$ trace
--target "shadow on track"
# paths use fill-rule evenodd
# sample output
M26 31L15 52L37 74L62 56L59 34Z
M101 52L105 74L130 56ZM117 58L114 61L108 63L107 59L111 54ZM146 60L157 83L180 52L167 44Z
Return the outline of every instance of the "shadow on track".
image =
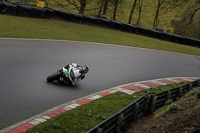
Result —
M66 84L62 82L58 81L55 81L50 83L46 82L46 83L53 86L57 86L58 88L67 89L78 89L79 88L77 84L73 85Z

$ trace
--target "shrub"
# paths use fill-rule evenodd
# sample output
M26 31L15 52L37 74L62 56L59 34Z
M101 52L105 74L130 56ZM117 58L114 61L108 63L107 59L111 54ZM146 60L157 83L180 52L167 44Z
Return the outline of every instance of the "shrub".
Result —
M53 124L53 128L57 129L60 128L61 125L59 123L55 122Z
M170 99L164 103L166 104L164 105L169 105L173 103L174 102Z
M181 107L178 105L173 103L173 104L170 105L168 109L169 112L174 111L179 109Z

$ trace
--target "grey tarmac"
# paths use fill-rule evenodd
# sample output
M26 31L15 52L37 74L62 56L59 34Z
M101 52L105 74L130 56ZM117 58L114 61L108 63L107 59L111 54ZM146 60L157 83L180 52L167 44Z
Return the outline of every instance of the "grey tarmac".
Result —
M70 41L65 41L30 39L0 39L0 107L0 129L2 129L41 113L56 106L73 100L82 97L117 86L124 84L147 80L174 77L199 77L199 69L200 63L193 55L181 54L172 52L168 52L156 50L152 50L141 48L93 43ZM46 82L46 77L68 63L72 63L73 62L90 66L90 70L85 79L74 86L70 86L54 83L50 84Z

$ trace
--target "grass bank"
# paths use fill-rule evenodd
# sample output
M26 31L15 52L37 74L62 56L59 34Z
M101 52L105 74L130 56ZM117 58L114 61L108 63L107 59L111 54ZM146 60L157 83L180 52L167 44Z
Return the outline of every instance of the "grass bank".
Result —
M198 48L188 46L169 42L159 40L133 34L108 29L85 25L77 24L61 21L56 20L40 19L26 18L13 16L9 16L0 14L0 37L7 38L22 38L45 39L68 40L81 41L92 42L105 43L122 45L129 46L139 47L153 49L168 51L183 53L195 55L200 55L200 49Z
M89 103L78 107L72 110L68 111L49 120L43 123L32 128L32 129L26 132L30 133L36 133L36 132L40 133L44 133L49 132L47 133L52 133L56 132L57 133L61 133L66 132L64 133L71 132L85 132L87 131L111 116L131 103L148 92L151 93L158 93L178 87L183 85L187 83L179 83L163 86L162 86L155 88L146 89L142 91L134 93L135 94L129 95L121 92L117 92L98 99L93 101Z
M198 88L195 88L189 92L179 100L173 103L168 101L168 104L167 104L152 114L148 116L141 117L141 118L134 122L130 122L126 129L125 128L123 133L130 133L135 132L146 133L146 132L150 133L154 132L155 133L165 132L182 133L199 133L200 131L200 87L196 87Z

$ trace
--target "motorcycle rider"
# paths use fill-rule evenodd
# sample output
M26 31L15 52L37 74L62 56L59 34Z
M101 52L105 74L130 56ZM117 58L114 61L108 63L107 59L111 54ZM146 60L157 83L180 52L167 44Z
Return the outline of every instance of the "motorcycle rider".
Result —
M86 74L89 70L89 67L85 65L83 66L81 66L75 63L71 63L73 64L68 64L63 68L66 68L68 71L71 66L72 70L71 68L72 71L69 73L70 75L71 80L70 78L71 81L73 86L76 82L77 82L85 78L85 72Z

